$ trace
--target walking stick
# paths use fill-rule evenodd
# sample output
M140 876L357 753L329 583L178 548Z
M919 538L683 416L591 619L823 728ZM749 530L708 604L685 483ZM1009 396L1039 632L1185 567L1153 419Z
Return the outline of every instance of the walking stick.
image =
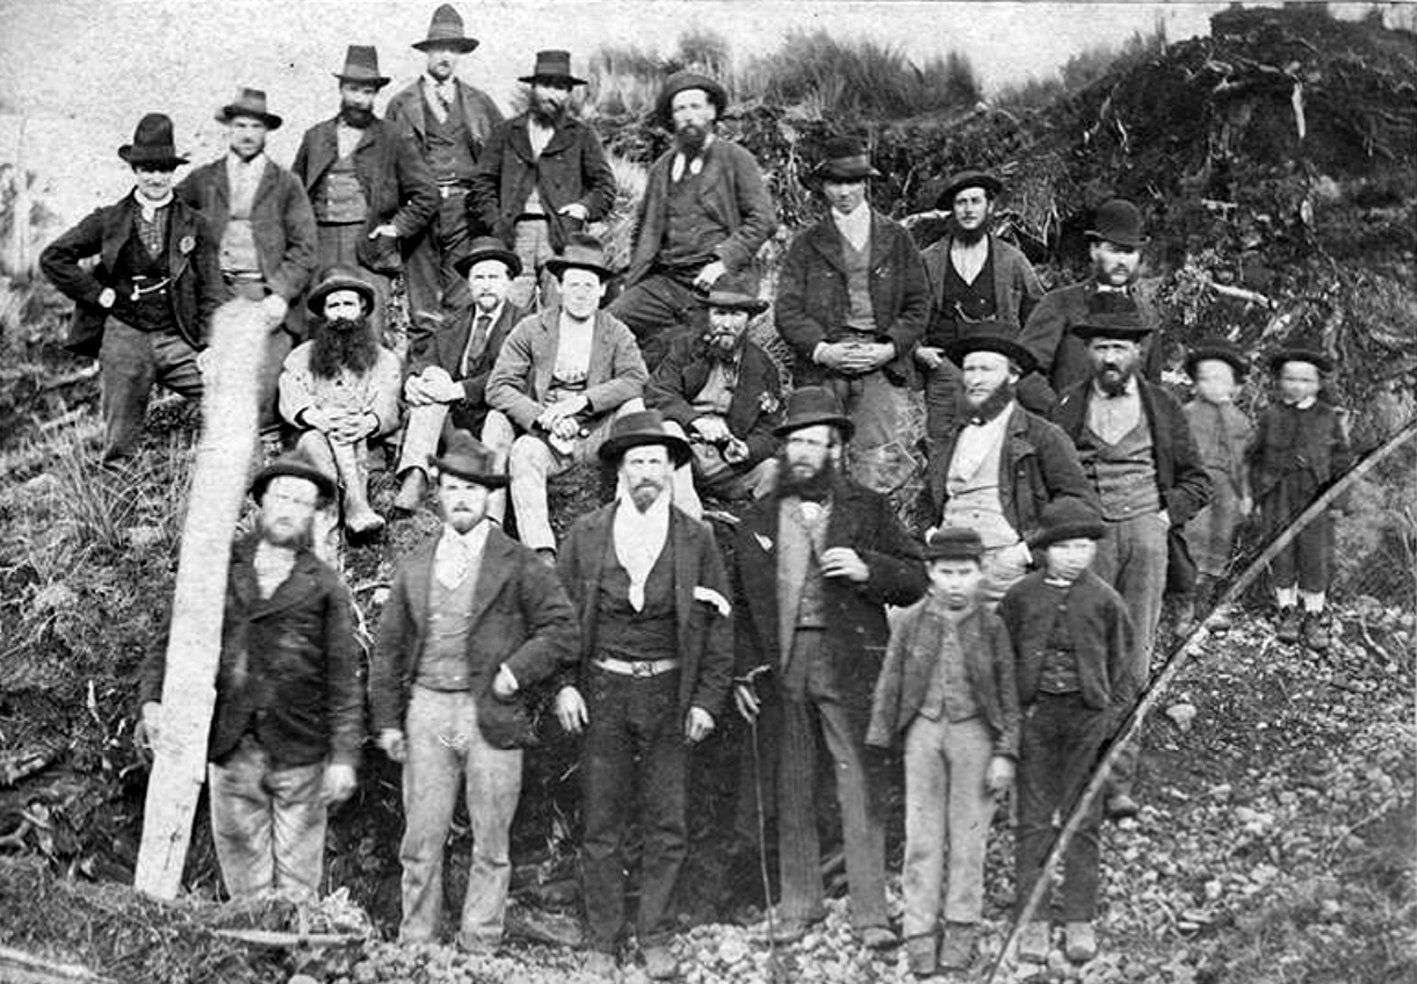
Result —
M768 928L768 941L769 955L768 962L769 980L775 982L784 979L776 948L775 917L772 904L766 845L766 821L757 717L756 713L749 721L752 756L757 825L759 870L764 896L764 902ZM766 664L752 670L737 682L752 689L755 678L771 670Z

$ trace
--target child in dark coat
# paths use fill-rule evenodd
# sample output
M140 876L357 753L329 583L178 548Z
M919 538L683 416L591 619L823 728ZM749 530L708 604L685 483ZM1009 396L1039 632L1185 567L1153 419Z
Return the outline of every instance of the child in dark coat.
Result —
M1271 357L1270 365L1276 379L1278 400L1262 413L1249 458L1251 481L1266 543L1314 501L1327 486L1352 466L1344 412L1325 400L1321 392L1323 376L1333 370L1332 360L1317 346L1298 344L1286 347ZM1332 521L1326 513L1310 522L1270 564L1270 575L1278 607L1277 638L1287 643L1303 642L1318 652L1329 648L1330 637L1324 614L1334 548Z
M1017 903L1021 911L1037 881L1054 836L1054 814L1064 817L1085 785L1101 747L1136 697L1137 637L1122 596L1088 569L1105 528L1099 514L1080 500L1064 499L1051 503L1042 514L1042 529L1029 544L1045 566L1025 577L1005 594L998 610L1014 646L1019 700L1024 715L1018 776ZM1085 824L1069 845L1064 860L1063 907L1066 957L1082 963L1098 952L1093 924L1098 889L1101 806L1100 797L1089 811ZM1018 950L1019 959L1046 963L1049 951L1048 895L1023 931Z

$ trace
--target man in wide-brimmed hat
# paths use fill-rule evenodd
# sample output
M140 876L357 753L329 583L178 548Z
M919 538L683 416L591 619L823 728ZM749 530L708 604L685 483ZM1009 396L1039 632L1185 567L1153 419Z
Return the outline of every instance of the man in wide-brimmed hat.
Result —
M665 414L667 429L689 441L693 456L689 466L675 471L674 504L697 519L703 514L696 485L716 496L729 499L759 498L770 489L775 469L773 457L779 442L774 431L782 416L782 379L778 366L762 348L748 337L749 322L768 308L769 302L758 297L749 282L737 275L726 275L711 288L704 303L708 311L708 325L701 331L684 331L671 345L665 358L657 367L646 390L646 405Z
M553 280L542 275L546 262L564 247L568 235L604 218L615 200L616 182L596 131L577 118L572 106L572 91L586 82L572 74L570 53L563 50L539 50L531 73L518 79L527 86L527 111L495 127L472 181L471 207L482 225L520 257L523 271L513 287L512 301L528 308L539 287L544 305L552 302Z
M676 924L670 903L687 848L686 786L689 747L706 739L714 730L729 689L733 662L728 579L712 531L671 504L671 471L689 460L689 444L668 432L658 411L628 413L616 421L599 449L600 459L617 471L619 491L616 501L578 519L567 534L557 566L581 621L579 665L565 677L556 701L556 715L567 732L584 735L581 753L584 830L581 865L588 932L586 970L607 978L614 972L614 954L627 932L623 851L633 817L639 817L641 842L636 933L651 979L673 978L677 967L667 944Z
M796 383L827 386L836 394L856 426L847 455L854 478L871 489L884 492L899 486L914 468L911 449L912 389L917 381L914 349L924 335L930 303L923 265L911 235L897 223L871 208L867 200L867 178L878 176L862 141L851 136L829 139L814 176L830 208L827 216L795 237L783 260L774 314L777 330L794 350Z
M76 302L66 347L80 356L99 359L105 433L103 459L108 463L131 455L141 435L152 385L156 382L190 399L200 400L203 389L198 354L205 346L211 317L224 298L216 242L205 219L173 194L174 170L188 160L175 151L172 120L162 113L149 113L138 122L132 143L120 147L117 154L132 170L136 187L115 204L97 209L45 248L40 259L41 269L60 291ZM92 267L81 262L90 257L99 257Z
M466 279L472 302L451 323L410 351L403 393L408 408L407 421L396 472L402 483L393 504L397 510L412 511L418 507L427 486L427 464L440 442L454 427L480 436L482 442L494 452L503 468L515 433L504 414L489 412L486 389L489 376L507 336L528 313L508 300L512 283L521 270L520 259L494 237L477 237L455 264L456 271ZM505 517L506 493L501 488L490 494L488 516L499 525Z
M487 515L488 498L508 481L495 453L460 429L448 439L443 455L432 458L443 525L441 535L400 560L381 619L372 661L369 686L374 728L381 750L401 766L405 827L399 854L403 871L400 943L437 942L443 908L443 859L458 795L463 785L473 836L472 860L456 941L464 949L489 952L501 942L510 876L510 829L520 796L524 745L532 740L528 702L532 689L575 663L578 632L575 615L557 577L529 549L509 538Z
M510 455L511 498L521 540L553 561L556 547L548 513L546 484L549 477L560 474L577 462L591 460L608 435L615 416L643 409L643 389L649 375L630 329L599 306L612 276L599 240L576 233L559 256L547 262L546 269L558 282L559 303L519 322L505 341L487 384L487 403L514 425L519 435L512 444Z
M689 320L696 308L696 295L705 292L726 272L756 273L755 255L777 228L777 213L757 162L747 150L717 134L717 123L727 108L727 93L717 81L686 70L670 76L659 94L654 119L674 134L674 145L652 164L640 203L625 290L611 308L636 334L652 369L664 355L664 332Z
M260 303L269 333L261 367L259 394L260 424L264 433L275 438L279 423L275 394L281 366L302 329L303 319L291 307L305 290L316 265L317 243L314 215L302 183L291 172L272 161L265 152L267 134L282 125L282 118L268 110L266 92L241 86L232 100L218 110L215 118L227 125L229 151L222 157L191 172L176 188L177 196L204 215L218 244L222 277L228 297L238 296Z
M949 343L943 351L952 364L960 367L959 414L941 440L931 445L928 480L937 525L970 528L980 535L983 546L984 602L995 605L1007 588L1024 576L1032 560L1026 540L1037 529L1043 509L1058 498L1075 497L1095 505L1095 492L1084 474L1073 441L1055 425L1018 405L1015 389L1022 375L1033 367L1032 355L1017 342L1013 327L996 321L969 325L969 333Z
M411 46L427 55L425 73L392 96L386 110L387 120L411 131L438 189L440 202L429 223L417 237L405 244L405 278L411 314L427 318L440 313L448 317L466 307L466 284L453 267L474 233L468 222L471 183L493 129L502 122L503 115L489 95L456 77L460 59L478 47L479 41L466 35L461 14L450 4L441 4L433 13L426 37Z
M373 106L378 92L391 81L379 72L377 51L373 46L350 45L343 68L334 75L339 80L340 112L333 118L316 124L304 134L292 168L310 198L316 220L318 244L317 270L336 265L360 269L377 294L371 318L378 331L385 326L384 312L393 277L404 270L404 256L415 247L440 207L439 191L413 137L401 124L376 118ZM411 334L434 327L415 305L410 305Z
M327 811L353 794L364 733L363 657L355 636L349 588L311 549L312 525L319 509L335 494L333 482L300 453L292 453L264 468L252 481L251 492L259 507L255 530L239 538L231 548L213 717L208 744L208 779L212 837L226 890L233 899L253 899L273 892L315 900L321 894ZM156 648L140 674L141 724L135 738L146 745L161 741L166 648Z
M1028 316L1019 339L1036 360L1038 378L1025 381L1024 402L1031 410L1050 416L1056 398L1069 388L1093 376L1086 341L1072 330L1092 315L1135 311L1148 332L1142 338L1141 374L1152 382L1159 382L1164 352L1159 338L1160 324L1154 306L1137 288L1143 249L1147 242L1142 214L1134 203L1120 198L1106 201L1095 210L1092 223L1084 233L1090 243L1091 275L1087 280L1047 292Z
M792 392L778 434L783 439L774 494L753 503L744 513L735 536L735 597L744 599L735 634L740 682L770 672L776 677L763 693L744 681L734 691L739 713L753 721L768 700L763 753L775 767L781 890L777 936L780 942L795 942L825 916L817 822L817 748L823 739L832 761L841 816L852 924L862 942L873 949L893 945L885 896L884 778L864 750L872 696L888 635L886 606L907 606L922 596L927 585L920 547L902 527L886 497L847 479L836 467L854 426L834 395L825 387L807 386Z
M933 443L945 439L953 424L960 367L948 358L944 348L980 323L990 322L1003 325L1015 337L1045 290L1024 253L992 232L993 205L1003 186L996 175L970 168L952 175L936 200L935 209L949 213L953 221L950 232L921 252L931 296L931 314L925 336L914 357L924 373L928 436Z

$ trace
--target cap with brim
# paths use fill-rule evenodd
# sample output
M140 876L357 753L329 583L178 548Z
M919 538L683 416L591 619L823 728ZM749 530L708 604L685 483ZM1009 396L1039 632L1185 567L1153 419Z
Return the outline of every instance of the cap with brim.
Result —
M1100 205L1094 215L1094 226L1084 231L1084 236L1091 239L1108 242L1135 249L1150 241L1143 233L1143 220L1140 210L1131 202L1124 199L1114 199Z
M1134 311L1119 311L1115 312L1091 312L1072 325L1071 332L1085 341L1097 338L1104 338L1128 341L1139 341L1152 332L1151 328L1142 322L1139 314Z
M360 295L366 312L372 311L376 301L376 294L373 286L351 269L343 267L333 267L326 271L317 285L310 292L306 301L307 309L316 316L323 317L324 303L329 294L344 290L355 291Z
M1285 347L1269 356L1268 362L1271 372L1278 372L1286 362L1305 362L1314 366L1322 373L1332 372L1335 364L1333 358L1317 346L1307 345L1296 345Z
M308 481L315 485L322 500L326 502L331 501L336 493L336 486L333 478L317 468L302 452L294 451L282 456L259 471L251 482L250 491L253 498L259 503L263 497L267 487L274 478L282 476L298 478Z
M1045 507L1040 518L1041 527L1028 541L1031 548L1040 549L1064 540L1077 539L1099 540L1105 536L1105 525L1099 513L1081 499L1064 498L1053 501Z
M234 99L216 112L215 119L219 122L228 123L235 117L247 117L259 120L264 123L268 130L278 129L283 121L281 116L268 112L266 93L261 90L243 87L239 89Z
M657 410L646 410L626 414L613 422L610 435L598 450L599 458L608 463L616 463L630 449L641 446L660 445L666 447L674 467L679 467L687 463L692 455L691 448L685 440L666 431L662 414Z
M531 74L519 77L519 81L528 84L545 83L575 86L588 84L585 80L571 74L570 69L571 57L569 51L559 50L544 50L537 52L534 68Z
M507 268L509 277L515 278L522 272L522 264L520 258L513 252L507 249L501 240L494 237L478 237L468 244L467 251L454 260L453 265L459 276L466 277L473 266L479 262L490 259L502 262Z
M675 96L684 91L695 89L704 91L721 116L725 113L727 104L727 92L719 83L704 75L692 72L680 72L672 75L667 80L656 102L655 117L661 125L667 129L673 130L672 103Z
M491 489L505 488L509 482L508 476L496 467L496 456L493 451L465 430L457 429L446 440L443 454L429 456L429 463L442 473L456 476Z
M819 386L809 386L795 389L788 398L785 419L774 430L775 436L783 437L794 431L810 426L826 424L837 428L843 441L849 441L855 430L854 422L845 414L839 401L830 390Z
M954 340L944 346L945 355L957 366L962 366L964 357L973 352L984 351L1000 354L1015 362L1022 373L1027 374L1037 367L1036 360L1030 351L1013 338L1006 327L994 321L972 326L970 333Z
M592 236L579 233L570 237L561 252L545 262L544 267L554 277L559 279L568 269L582 269L595 273L603 282L611 279L615 276L614 272L605 265L605 252L599 240Z
M955 197L963 190L973 187L981 187L991 197L998 194L1002 189L1002 182L996 177L986 172L978 170L966 170L952 175L949 182L936 199L936 209L948 210L953 207Z
M1234 371L1237 380L1245 378L1248 371L1248 364L1244 354L1234 345L1225 339L1206 339L1187 352L1184 361L1184 368L1188 375L1194 377L1199 363L1203 361L1221 361L1230 365Z
M760 314L768 309L770 302L755 295L738 290L722 288L715 285L701 301L704 307L745 311L752 315Z
M150 113L142 117L136 127L132 143L123 145L117 151L118 157L133 167L166 170L172 170L188 161L188 157L176 153L173 135L173 122L166 114Z
M423 40L412 43L413 48L424 51L436 46L447 47L460 53L467 53L477 48L480 43L477 39L466 36L464 30L464 23L460 14L450 4L442 4L433 12L427 37Z
M372 46L350 45L347 50L345 65L342 71L333 74L342 82L373 85L380 89L391 81L390 77L379 75L377 49Z
M925 556L927 561L943 560L966 560L981 561L983 556L983 547L981 537L977 531L965 527L947 526L939 529L930 534L925 547Z

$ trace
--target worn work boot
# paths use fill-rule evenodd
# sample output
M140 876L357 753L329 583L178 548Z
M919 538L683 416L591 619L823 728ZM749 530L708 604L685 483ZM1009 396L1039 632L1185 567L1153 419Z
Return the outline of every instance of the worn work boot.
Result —
M613 954L600 950L590 950L584 954L581 964L582 969L589 977L610 980L616 975L617 967L616 959Z
M672 980L678 975L678 964L669 948L662 944L648 944L643 947L642 951L647 976L652 980Z
M338 473L344 487L344 520L347 531L354 536L372 534L383 528L385 521L371 507L368 500L368 466L357 449L352 445L332 443L331 447Z
M1065 954L1070 961L1081 963L1089 961L1097 955L1097 946L1095 932L1090 921L1072 921L1065 925Z
M909 967L915 977L923 979L935 976L937 967L937 942L933 933L906 938L905 945Z
M1017 953L1020 960L1035 963L1047 963L1050 946L1050 928L1048 922L1041 920L1033 920L1026 925L1020 937Z
M1179 598L1176 605L1173 629L1175 637L1179 639L1184 638L1189 635L1196 625L1196 601L1194 595L1187 595Z
M427 485L427 479L422 469L416 467L408 469L393 502L393 508L402 512L409 513L416 512L422 502Z
M1105 806L1106 819L1117 821L1136 817L1139 812L1139 805L1129 793L1119 791L1112 794L1107 800Z
M1301 617L1296 606L1291 605L1280 608L1276 628L1276 636L1280 642L1287 644L1294 644L1300 641L1301 627Z
M1316 652L1324 652L1330 647L1331 638L1326 618L1322 612L1305 613L1302 624L1302 637L1305 645Z
M977 928L975 923L946 922L943 939L939 954L938 965L941 970L967 970L973 961Z
M898 945L896 935L886 926L867 926L858 930L857 935L862 944L873 950L883 950Z

